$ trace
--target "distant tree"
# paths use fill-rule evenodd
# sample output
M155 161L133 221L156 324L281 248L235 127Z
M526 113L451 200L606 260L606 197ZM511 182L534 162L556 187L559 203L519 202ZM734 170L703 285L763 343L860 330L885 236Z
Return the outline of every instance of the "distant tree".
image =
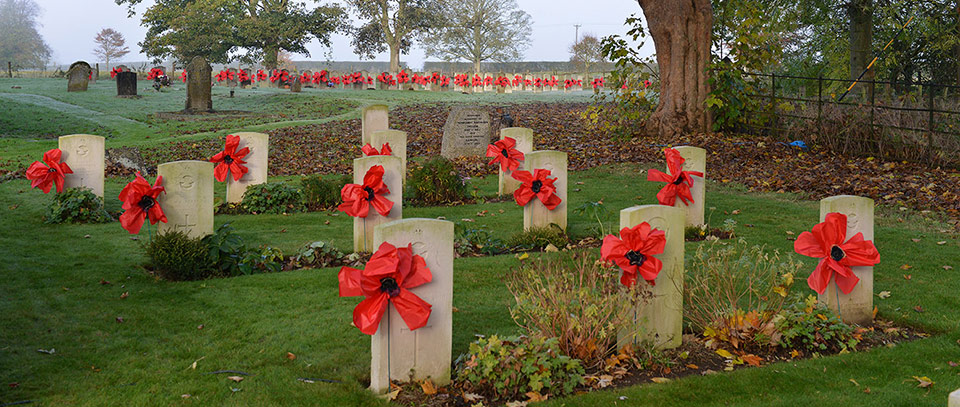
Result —
M39 24L37 20L41 11L35 0L0 0L0 62L13 62L16 66L33 67L44 66L51 56L51 50L37 30Z
M464 0L444 2L441 15L445 17L442 25L425 36L423 43L427 57L437 57L445 61L466 60L473 63L475 72L481 71L481 62L491 60L499 62L518 61L523 59L523 52L530 46L531 22L530 15L519 9L515 0Z
M569 51L571 55L570 62L579 68L584 72L588 72L591 66L605 62L601 49L599 40L594 34L584 34L578 41L570 46Z
M420 38L431 29L441 24L444 0L346 0L363 24L353 29L353 39L351 43L357 54L362 58L372 59L376 53L390 50L390 71L399 72L400 62L399 57L401 53L406 54L414 38Z
M120 58L126 55L130 52L129 48L125 45L125 40L122 34L110 28L103 28L95 38L96 47L93 52L96 57L104 61L106 65L106 70L110 70L110 61Z

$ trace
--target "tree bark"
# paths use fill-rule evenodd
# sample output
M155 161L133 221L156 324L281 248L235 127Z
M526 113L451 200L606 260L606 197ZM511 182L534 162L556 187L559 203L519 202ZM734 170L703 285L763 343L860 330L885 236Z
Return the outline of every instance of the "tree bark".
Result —
M266 44L263 49L264 55L264 66L268 71L273 70L278 68L278 64L279 46L276 44Z
M852 0L848 5L848 11L850 22L850 42L849 46L850 54L850 79L855 81L867 67L872 57L872 34L873 0ZM873 86L865 84L857 85L861 90L862 94L866 100L870 99ZM872 68L862 76L864 81L870 81L875 78L874 69Z
M400 55L400 45L398 40L396 44L392 43L388 44L390 53L390 72L400 72L400 63L399 59Z
M708 131L710 123L706 111L705 102L708 91L708 66L710 58L711 36L713 18L710 0L638 0L654 42L661 83L659 104L646 123L646 132L668 137L674 137L681 134Z
M477 60L473 61L474 68L474 72L478 73L481 72L482 64L481 66L481 61Z

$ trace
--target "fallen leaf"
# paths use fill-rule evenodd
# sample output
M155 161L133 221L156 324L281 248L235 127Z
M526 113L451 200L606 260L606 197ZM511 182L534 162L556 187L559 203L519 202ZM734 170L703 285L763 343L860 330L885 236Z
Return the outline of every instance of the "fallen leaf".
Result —
M946 241L939 241L935 244L940 245L944 245L948 242Z
M875 306L872 311L872 319L876 319L876 316L878 312L878 308L879 307Z
M56 351L55 348L52 348L48 350L42 349L38 349L37 352L48 354L55 354Z
M186 399L191 397L191 395L189 394L183 394L182 393L181 398Z
M699 366L695 364L687 364L686 367L690 369L699 370Z
M924 388L928 388L934 384L936 382L933 382L929 377L923 376L921 377L915 376L912 377L919 382L917 387Z
M397 389L392 391L385 394L379 396L380 398L391 401L396 399L401 389Z
M912 266L908 264L904 264L900 266L901 271L902 270L908 270L912 268Z
M737 215L741 213L741 210L737 209L731 212L732 215Z
M790 352L791 358L795 358L799 356L800 354L801 353L797 350L795 349Z
M451 307L451 311L455 313L461 311L456 307Z
M548 244L544 249L545 252L558 252L559 250L556 246L552 244Z
M756 367L760 367L763 359L760 357L752 354L748 354L741 357L745 362L751 365Z
M127 291L123 293L122 293L120 297L120 299L125 299L129 296L129 292Z
M548 399L548 395L541 395L540 393L536 392L528 392L524 394L528 397L528 402L537 402L544 401Z
M123 323L124 321L125 320L121 317L116 317L116 322L119 323Z
M112 283L106 280L101 278L99 282L99 284L104 285L108 285Z
M435 386L432 382L431 380L427 379L421 382L421 387L425 395L433 395L437 393L437 390Z
M484 396L476 394L470 393L464 393L462 397L465 401L470 402L478 401L484 399Z
M525 407L530 403L527 401L510 401L512 402L508 402L504 405L507 407Z
M912 278L912 274L904 274L903 277L906 280L911 280Z
M527 253L523 253L517 256L517 258L521 261L525 260L525 259L529 258L529 254Z
M287 352L286 354L286 358L289 360L294 360L296 359L296 355L290 352Z
M15 388L19 386L19 384L18 382L8 383L9 388Z
M881 291L878 295L879 298L884 299L889 298L891 294L890 291Z
M952 270L953 268L953 267L948 265L945 265L941 267L946 271Z
M228 379L233 381L236 382L240 382L244 380L244 377L240 376L229 376Z
M863 393L869 394L871 393L871 389L868 387L866 387L863 391Z
M914 238L910 240L914 241L913 242L917 243L921 241L922 240L918 238Z
M189 369L194 370L196 370L198 362L204 359L205 357L205 356L196 360L190 365Z
M650 379L652 382L659 383L666 383L671 381L671 379L663 377L655 377Z
M925 312L922 306L918 305L914 307L914 310L919 313Z
M795 235L796 234L792 231L788 231L790 230L786 231L785 230L785 234L793 236L791 235Z
M958 363L952 361L948 361L948 365L952 367L957 367L958 365Z
M857 387L861 386L859 384L859 383L855 380L851 378L851 379L848 380L855 385Z
M716 353L722 357L729 359L733 359L733 355L728 351L724 349L719 349L715 351L717 352Z
M202 324L200 325L198 325L197 329L200 330L204 329L204 325Z

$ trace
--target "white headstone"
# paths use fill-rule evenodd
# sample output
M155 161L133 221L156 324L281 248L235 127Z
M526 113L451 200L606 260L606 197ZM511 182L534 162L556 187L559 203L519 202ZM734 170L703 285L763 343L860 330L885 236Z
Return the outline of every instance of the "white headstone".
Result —
M389 125L388 106L381 104L367 105L362 110L361 127L362 125L362 136L361 145L364 145L370 142L370 134L375 131L389 129Z
M552 171L550 176L556 178L554 185L556 189L556 194L563 201L552 210L547 209L536 197L524 207L524 231L534 227L542 228L554 224L558 225L561 229L566 230L567 224L567 183L568 179L567 170L567 153L553 150L540 150L527 153L524 161L525 169L533 174L535 169L546 169Z
M158 175L162 176L165 192L160 194L158 201L168 220L168 223L158 223L158 234L174 231L180 231L191 237L201 237L213 234L214 224L214 178L213 174L214 164L206 161L185 160L160 164L158 168Z
M851 267L852 271L861 280L848 295L838 291L835 282L832 278L823 295L819 295L819 301L835 311L839 310L839 314L842 320L849 323L854 323L865 326L871 323L873 319L873 266ZM847 195L841 195L821 199L820 204L820 222L824 221L827 214L834 212L841 213L847 216L846 241L857 233L863 233L864 240L872 241L874 237L874 201L870 198Z
M655 281L655 285L651 287L652 295L648 303L644 304L636 315L635 329L631 330L639 333L641 339L650 340L659 349L669 349L678 347L682 340L684 257L684 211L678 208L660 205L642 205L620 210L620 228L631 228L646 221L651 227L665 232L666 243L663 254L654 256L664 264ZM639 280L637 284L644 284Z
M402 182L405 184L407 155L407 132L396 130L378 130L371 134L370 142L373 147L380 150L384 143L389 143L393 156L401 158L401 166Z
M685 204L678 198L675 205L685 210L687 226L700 226L704 224L705 177L706 178L705 166L706 162L706 150L698 147L687 146L675 147L675 148L685 160L682 169L684 171L696 171L703 172L704 177L693 177L693 185L691 188L691 194L693 197L693 203L689 206Z
M374 245L374 230L376 226L396 220L402 219L402 192L401 159L394 156L368 156L354 159L354 183L362 185L365 174L372 166L381 165L384 169L383 180L390 192L384 197L395 204L387 216L382 216L371 206L366 218L354 217L354 252L374 252L378 246Z
M958 389L949 394L948 407L960 407L960 389Z
M62 159L72 170L73 174L64 174L64 188L84 187L89 188L93 193L102 198L104 194L105 152L105 137L83 134L76 134L59 137L59 148L62 152Z
M246 147L250 148L249 154L244 157L248 171L239 181L235 181L232 175L227 175L226 188L226 201L232 203L240 203L244 194L249 186L266 183L268 171L269 136L267 134L251 132L241 132L233 134L240 139L237 149L238 151Z
M533 130L528 128L514 127L500 129L500 139L502 140L507 137L513 138L516 142L515 148L526 156L533 151ZM510 172L504 173L503 169L498 169L499 173L498 184L498 195L512 194L521 183L510 176ZM525 170L525 161L520 161L519 166L517 170Z
M410 378L414 380L430 379L435 385L442 386L448 384L451 378L452 331L453 253L454 226L452 222L433 219L403 219L380 225L375 230L374 242L377 248L382 242L387 242L399 248L412 244L413 254L423 257L432 275L432 281L409 290L431 305L431 313L426 325L411 332L393 306L389 307L389 312L385 314L376 333L371 339L371 389L377 393L389 390L389 379L406 380Z

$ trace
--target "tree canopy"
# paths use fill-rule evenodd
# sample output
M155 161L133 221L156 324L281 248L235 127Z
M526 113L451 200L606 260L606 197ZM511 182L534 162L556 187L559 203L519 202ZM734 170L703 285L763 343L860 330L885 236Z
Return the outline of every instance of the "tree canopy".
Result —
M400 67L399 57L401 53L406 54L414 39L422 38L430 29L440 26L443 20L442 13L444 0L346 0L361 21L361 25L353 29L353 39L351 43L359 57L371 59L378 53L389 50L390 54L390 70L396 72Z
M51 57L51 50L37 30L38 24L37 20L41 11L35 0L0 0L0 61L9 61L20 67L37 67L45 65Z
M97 35L94 40L97 45L93 52L96 57L105 62L107 71L109 69L110 61L125 56L130 52L129 48L125 44L125 40L122 34L110 28L103 28Z
M591 66L605 62L604 56L601 50L600 41L594 34L584 34L579 40L570 46L569 51L571 55L569 60L584 72L588 72Z
M423 43L427 57L437 57L445 61L466 60L472 62L477 73L481 70L481 62L491 60L499 62L522 60L524 50L529 47L532 23L530 15L519 9L515 0L464 0L457 2L450 1L443 4L441 15L445 17L441 25L425 36Z

